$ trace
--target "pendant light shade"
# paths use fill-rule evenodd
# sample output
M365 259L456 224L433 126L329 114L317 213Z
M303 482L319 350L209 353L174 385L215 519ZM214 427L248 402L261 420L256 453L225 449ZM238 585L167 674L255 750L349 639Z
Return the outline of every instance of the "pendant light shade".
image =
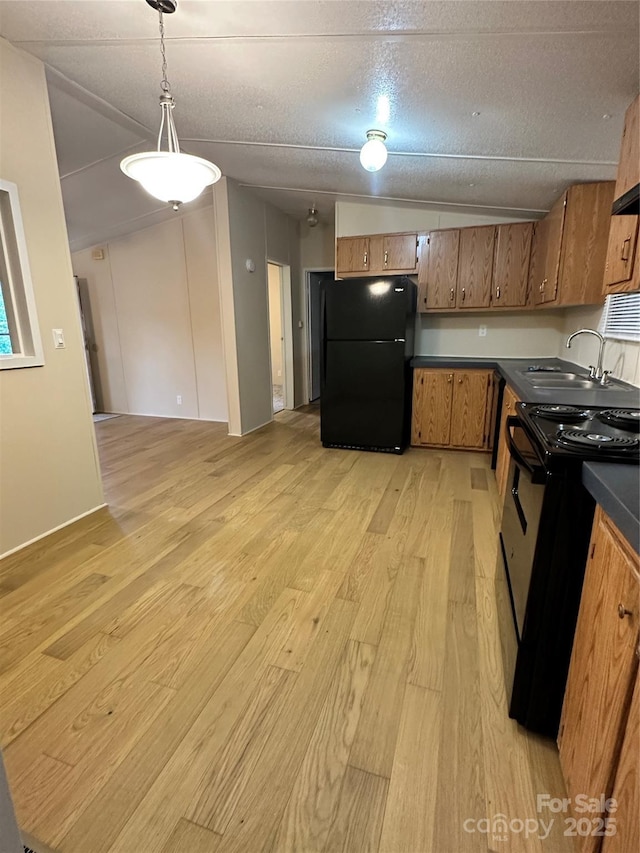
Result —
M200 195L205 188L219 180L222 172L216 165L202 158L178 152L160 151L152 151L127 156L120 164L123 172L129 177L139 182L145 190L158 200L175 205L192 201Z
M368 140L363 146L360 152L360 160L362 167L371 172L377 171L385 165L388 156L386 147L384 143L387 137L383 131L373 130L369 130L366 135Z
M221 171L216 165L202 158L181 152L173 116L175 103L167 76L167 66L165 50L163 12L175 11L175 0L146 0L149 4L158 10L162 64L162 76L160 101L161 121L158 135L157 150L130 155L121 161L120 166L124 174L140 183L146 191L158 200L171 204L174 210L178 210L180 204L192 201L200 195L204 189L220 179ZM167 150L162 150L163 140L166 136Z

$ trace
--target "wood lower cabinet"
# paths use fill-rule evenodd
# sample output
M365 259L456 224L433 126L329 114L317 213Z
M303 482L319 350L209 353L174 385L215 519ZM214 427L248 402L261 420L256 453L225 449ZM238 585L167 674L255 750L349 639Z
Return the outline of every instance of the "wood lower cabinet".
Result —
M412 444L418 446L431 446L481 450L488 449L490 439L491 405L493 397L493 372L484 370L454 371L437 368L415 368L414 373L412 431Z
M638 557L599 507L595 517L561 720L559 738L560 762L576 819L586 816L575 808L577 794L591 798L611 798L625 733L633 689L638 669L637 649L640 621L640 590ZM590 835L578 839L581 853L597 853L603 838ZM619 811L615 814L617 824L626 824L627 817Z
M523 307L527 305L528 295L529 268L533 230L533 222L526 222L497 226L491 303L493 307Z
M418 236L416 232L395 234L386 234L338 238L336 242L336 276L345 277L367 274L367 276L388 275L415 274L418 266Z
M636 679L624 736L612 791L612 796L617 805L615 834L604 838L601 853L628 853L637 848L640 835L640 672Z
M510 460L510 455L506 440L506 423L508 416L516 414L516 403L520 401L518 397L510 387L505 386L500 417L500 428L498 436L498 448L495 473L498 492L501 498L504 499L507 485Z

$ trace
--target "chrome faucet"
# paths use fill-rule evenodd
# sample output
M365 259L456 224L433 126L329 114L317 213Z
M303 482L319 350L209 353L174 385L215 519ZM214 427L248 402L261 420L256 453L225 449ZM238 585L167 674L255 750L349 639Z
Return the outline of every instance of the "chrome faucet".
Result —
M589 365L589 377L599 381L604 385L607 381L607 377L611 371L603 371L603 356L605 341L604 335L595 330L584 328L573 333L567 338L566 347L570 349L572 340L579 335L586 334L592 335L598 338L599 342L599 349L597 366Z

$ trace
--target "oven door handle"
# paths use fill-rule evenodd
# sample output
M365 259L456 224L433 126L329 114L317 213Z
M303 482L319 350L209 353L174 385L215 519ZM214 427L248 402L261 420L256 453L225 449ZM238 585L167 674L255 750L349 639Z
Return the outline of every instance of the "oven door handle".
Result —
M521 426L518 416L507 416L505 431L506 435L506 440L510 455L519 466L528 472L534 484L542 484L546 482L546 475L543 467L533 465L522 456L514 441L511 428L517 425Z

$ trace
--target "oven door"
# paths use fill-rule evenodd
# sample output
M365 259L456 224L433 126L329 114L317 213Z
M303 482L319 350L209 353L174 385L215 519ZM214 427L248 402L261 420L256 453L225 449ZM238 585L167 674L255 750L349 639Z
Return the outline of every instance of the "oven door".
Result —
M506 438L510 455L510 464L507 490L501 525L501 540L517 638L519 643L522 636L524 622L547 476L544 468L529 437L517 416L510 416L506 423Z

